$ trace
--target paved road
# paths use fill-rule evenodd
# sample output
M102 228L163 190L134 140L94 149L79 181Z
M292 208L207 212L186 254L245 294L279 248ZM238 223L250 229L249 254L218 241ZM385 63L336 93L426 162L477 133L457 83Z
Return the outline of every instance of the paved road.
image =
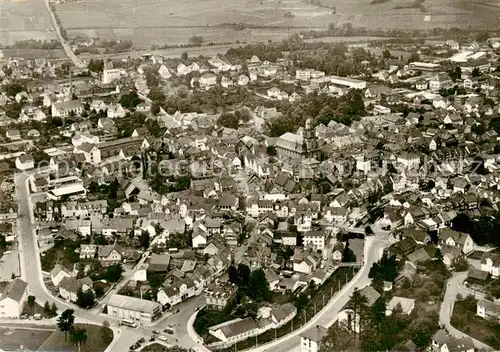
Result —
M28 173L19 173L14 176L14 180L16 187L16 196L18 204L18 214L17 225L19 249L21 260L21 277L28 283L32 293L36 298L39 304L43 305L46 301L55 302L60 312L68 308L74 309L76 317L83 321L92 322L100 325L104 320L113 321L113 319L93 314L85 310L79 309L74 306L52 296L44 285L39 257L39 253L34 224L31 200L29 194L29 190L27 182L29 175Z
M439 324L447 329L449 333L457 338L469 337L470 336L460 331L452 326L450 321L453 310L454 303L455 303L457 294L460 294L465 297L470 294L474 294L478 299L483 298L484 295L469 290L461 285L467 276L467 272L461 272L459 273L454 273L447 283L445 295L441 307L439 319ZM473 340L474 344L477 349L493 350L491 347L471 337Z
M77 308L50 295L43 282L35 231L32 208L27 181L28 173L15 174L16 194L19 207L19 213L17 230L22 259L21 264L21 272L23 279L27 281L38 302L42 304L46 301L55 302L60 312L68 307L74 310L78 322L88 322L96 324L101 324L106 320L116 324L116 319L102 314ZM362 288L370 283L368 276L369 270L374 262L378 261L381 256L382 251L388 244L382 235L367 237L364 250L365 263L356 276L336 294L323 310L304 326L292 333L276 341L251 350L257 352L271 351L276 352L287 352L296 349L300 342L300 333L317 324L329 326L334 322L339 312L347 302L355 287ZM188 325L191 317L194 313L196 308L204 304L202 297L196 297L177 306L180 312L157 322L154 326L145 326L135 329L123 327L118 328L110 351L125 351L141 337L150 338L154 329L162 330L169 325L174 325L175 332L173 336L165 335L173 345L177 343L183 347L200 347Z
M59 40L66 54L70 59L73 63L73 64L79 68L84 68L85 64L75 55L68 42L63 38L61 33L61 29L57 22L55 15L50 5L50 0L45 0L45 4L48 12L49 12L53 25L56 32Z
M315 317L308 321L306 325L294 332L272 342L258 347L251 350L253 352L288 352L297 350L300 346L300 334L305 331L318 324L327 327L331 326L337 318L338 314L349 300L355 288L362 288L371 283L371 279L367 277L372 264L381 258L383 249L388 246L388 242L380 236L367 237L364 250L365 254L365 262L363 266L353 279L348 283L338 292L334 296L321 312L318 313Z

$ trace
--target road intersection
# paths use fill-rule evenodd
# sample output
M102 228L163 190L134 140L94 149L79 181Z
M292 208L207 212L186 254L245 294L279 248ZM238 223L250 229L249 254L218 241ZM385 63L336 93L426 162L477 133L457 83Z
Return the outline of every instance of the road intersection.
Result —
M119 320L95 310L85 310L51 295L44 283L40 260L40 255L37 243L32 201L29 190L28 179L31 173L17 173L14 177L16 189L16 197L18 204L17 230L21 262L21 276L28 284L32 294L41 306L46 302L57 304L58 312L68 309L74 309L76 322L101 325L106 321L110 323L115 333L114 340L108 349L110 351L125 351L141 337L149 338L153 334L153 330L162 330L171 325L175 327L173 336L167 335L168 343L173 345L177 344L186 348L203 347L197 341L196 337L192 338L188 330L188 322L197 309L205 304L203 297L196 297L178 305L179 313L171 315L158 321L152 326L141 326L135 329L119 325Z
M480 299L484 297L482 293L472 291L464 287L463 283L467 276L467 272L460 272L458 273L454 273L452 277L446 282L446 290L441 307L439 321L440 326L444 326L450 334L457 338L470 337L468 335L455 328L451 324L451 318L453 311L454 304L459 294L465 297L471 294ZM489 346L476 339L472 338L475 347L480 350L492 351L493 349Z
M208 351L200 342L199 338L192 327L193 317L198 309L205 304L202 296L195 297L184 302L177 306L179 311L163 318L149 326L141 326L136 329L120 326L117 319L100 312L101 309L85 310L51 295L44 283L36 235L32 198L29 191L28 180L30 173L17 173L14 177L18 207L17 229L21 262L21 276L28 283L32 293L42 306L46 301L55 303L59 312L69 308L74 310L77 322L88 323L100 325L106 321L110 322L115 334L113 342L108 346L108 351L125 351L139 339L143 337L147 339L154 334L154 330L162 331L168 327L172 327L175 335L161 334L167 337L168 345L178 345L185 348L196 348L202 351ZM372 264L379 260L383 251L389 244L386 233L375 231L376 235L366 237L363 265L353 279L349 282L338 292L334 296L320 312L311 319L302 327L289 334L269 343L251 349L252 352L288 352L297 350L300 346L300 334L312 327L318 325L329 327L336 321L338 314L348 301L355 288L362 288L371 283L368 274ZM460 285L465 278L464 273L457 273L448 282L445 296L441 309L440 324L448 329L454 336L459 337L468 336L451 326L450 319L457 293L464 295L471 293ZM488 346L474 339L476 347L491 350ZM124 282L111 291L116 293ZM108 299L104 298L99 307Z

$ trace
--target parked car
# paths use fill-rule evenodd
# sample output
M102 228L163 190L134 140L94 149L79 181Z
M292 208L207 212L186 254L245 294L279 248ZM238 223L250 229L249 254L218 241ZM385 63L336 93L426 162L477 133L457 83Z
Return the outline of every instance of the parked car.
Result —
M167 338L165 336L161 335L158 337L161 341L167 341Z
M40 320L42 319L42 315L40 314L34 314L33 319L36 320Z
M137 344L135 344L129 347L131 351L132 349L132 351L138 348Z
M25 320L29 318L28 314L22 314L20 317L20 319Z
M144 338L140 338L137 342L139 344L146 342L145 341L145 339Z
M155 337L153 334L149 340L151 343L151 341L155 341Z
M153 333L156 334L160 334L160 331L158 330L153 330Z

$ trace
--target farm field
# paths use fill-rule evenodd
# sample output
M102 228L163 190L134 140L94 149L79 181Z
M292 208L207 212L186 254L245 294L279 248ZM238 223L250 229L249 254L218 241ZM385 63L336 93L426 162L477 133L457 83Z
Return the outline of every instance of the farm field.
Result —
M48 13L43 0L0 0L1 15L0 38L0 43L4 45L8 45L20 40L33 39L41 40L50 39L56 39L56 34L50 31L53 27Z
M3 52L5 57L19 57L31 60L42 57L53 60L56 59L65 59L66 57L64 50L60 49L49 50L35 49L4 49Z
M497 28L500 14L500 8L497 0L421 0L423 10L415 6L416 0L390 0L372 5L370 0L363 1L341 0L321 0L322 4L336 7L337 23L351 22L354 27L380 28L421 29L431 29L435 27L469 27L481 29ZM424 20L426 16L430 16L429 21Z
M481 28L492 28L497 25L500 14L500 7L496 0L426 0L421 3L425 11L414 7L414 0L390 0L372 5L370 0L321 0L321 6L312 5L303 0L188 0L180 2L176 0L143 0L139 2L130 0L86 0L77 2L69 2L57 5L57 12L70 36L84 35L106 39L121 39L132 40L136 47L147 48L154 44L184 44L192 35L202 35L206 42L250 42L282 39L293 33L307 29L325 29L331 22L339 26L350 21L354 27L382 28L427 29L450 26ZM237 31L233 29L220 27L221 23L244 23L275 28L257 29Z

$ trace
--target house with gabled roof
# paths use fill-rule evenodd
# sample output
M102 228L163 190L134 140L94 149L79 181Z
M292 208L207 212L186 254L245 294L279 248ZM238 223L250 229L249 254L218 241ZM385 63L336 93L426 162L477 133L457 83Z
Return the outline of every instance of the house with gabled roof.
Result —
M500 276L500 254L486 252L482 255L481 264L481 270L490 273L493 277L497 277Z
M99 261L103 266L107 266L117 264L121 262L123 258L122 249L117 245L100 245L98 248L97 257Z
M27 283L20 279L16 279L11 281L5 286L1 292L0 297L0 315L2 319L11 318L19 318L22 312L23 306L29 292Z
M59 264L56 264L50 274L52 283L55 285L53 286L58 286L61 281L66 277L68 277L68 278L72 276L71 273Z
M475 244L472 238L469 234L456 231L448 228L444 228L439 235L441 245L442 244L446 244L450 246L454 246L460 248L464 254L468 254L474 250Z
M500 321L500 300L492 301L486 299L482 299L477 302L477 315L485 319L488 319Z
M35 161L32 155L30 154L22 154L16 158L15 164L17 169L22 171L27 170L33 169L35 165Z

